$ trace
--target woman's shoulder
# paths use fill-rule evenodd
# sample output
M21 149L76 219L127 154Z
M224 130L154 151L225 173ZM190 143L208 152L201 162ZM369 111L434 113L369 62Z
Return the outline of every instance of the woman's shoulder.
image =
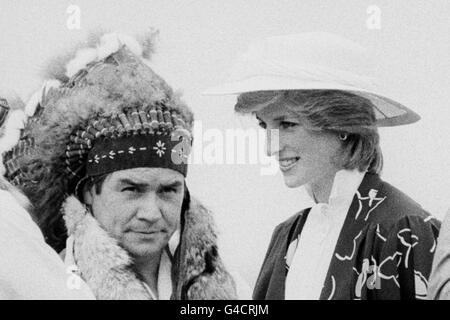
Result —
M369 184L365 186L365 194L358 194L359 201L363 201L367 199L368 202L372 202L373 214L371 214L371 224L379 224L387 228L397 225L402 222L414 224L423 222L424 223L431 222L439 226L439 221L436 219L418 203L406 194L391 184L378 178L376 182L372 185Z
M283 235L290 232L292 229L298 222L301 218L305 218L310 209L311 208L306 208L294 214L284 221L278 224L275 228L273 233L273 237Z

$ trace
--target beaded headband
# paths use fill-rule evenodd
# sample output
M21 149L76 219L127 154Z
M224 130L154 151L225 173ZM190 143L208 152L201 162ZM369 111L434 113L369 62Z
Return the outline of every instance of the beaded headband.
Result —
M185 127L185 123L179 115L162 105L156 105L147 112L137 108L130 108L124 112L107 117L101 116L90 121L86 128L76 130L70 137L70 143L67 145L64 160L71 184L70 188L74 188L78 182L87 177L92 177L122 170L141 167L155 167L172 169L186 176L187 172L187 160L192 142L191 134Z

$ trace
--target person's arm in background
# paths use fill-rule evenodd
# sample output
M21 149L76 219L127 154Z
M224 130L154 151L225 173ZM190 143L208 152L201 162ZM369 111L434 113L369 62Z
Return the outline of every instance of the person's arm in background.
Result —
M24 207L27 201L23 195L0 176L0 300L34 300L38 299L57 300L94 299L92 292L81 279L70 273L55 251L47 245L40 230Z
M27 198L22 193L2 176L7 170L3 165L3 152L8 151L17 143L27 117L23 110L24 105L20 99L16 97L11 101L11 107L6 99L0 97L0 300L47 299L94 299L92 292L82 280L67 268L54 250L46 243L41 231L29 214L30 204Z
M450 209L447 213L446 217L442 224L435 254L434 256L432 272L430 276L428 288L428 298L435 300L450 300Z

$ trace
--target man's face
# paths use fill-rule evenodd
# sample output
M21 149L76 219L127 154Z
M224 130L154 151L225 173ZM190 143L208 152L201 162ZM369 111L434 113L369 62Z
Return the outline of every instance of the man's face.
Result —
M182 205L184 194L184 178L182 174L171 169L157 168L136 168L114 172L107 176L102 186L100 194L96 194L95 188L85 191L85 202L91 205L94 216L105 230L113 237L135 258L141 258L150 257L160 252L167 244L170 238L179 226Z

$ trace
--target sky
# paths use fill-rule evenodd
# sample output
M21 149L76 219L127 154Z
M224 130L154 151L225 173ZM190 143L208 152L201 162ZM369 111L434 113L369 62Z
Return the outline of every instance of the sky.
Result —
M155 70L166 79L173 88L181 91L185 100L200 121L194 146L207 145L219 134L229 130L257 128L255 119L234 114L233 107L236 98L232 96L222 97L205 96L201 93L209 87L221 83L238 55L246 49L250 42L270 36L294 33L317 31L332 32L356 41L370 50L378 62L376 71L385 92L419 113L423 119L417 123L406 126L380 129L381 143L385 162L382 178L391 183L413 198L432 214L441 220L450 207L450 112L448 104L450 100L450 37L450 2L446 0L421 1L341 0L233 0L221 1L213 0L169 1L165 0L103 1L95 0L49 1L0 0L0 92L14 90L25 100L42 84L40 75L47 60L68 48L74 43L84 39L91 30L100 29L123 32L132 35L141 34L151 27L159 30L157 50L151 61ZM310 201L302 188L287 189L280 174L262 175L261 164L212 164L203 163L190 165L187 182L192 194L204 202L214 213L220 236L220 249L227 264L238 271L251 287L255 282L273 230L277 224L309 205ZM368 22L375 11L380 20L375 28L368 28ZM72 20L79 12L79 25Z

